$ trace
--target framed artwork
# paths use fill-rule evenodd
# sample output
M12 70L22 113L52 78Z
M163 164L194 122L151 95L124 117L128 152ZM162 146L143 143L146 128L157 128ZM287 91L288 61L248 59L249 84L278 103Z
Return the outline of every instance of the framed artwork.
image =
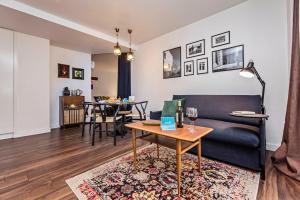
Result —
M203 39L201 40L187 44L186 45L186 57L187 59L193 57L204 55L205 55L205 39Z
M187 76L194 75L194 61L192 60L190 61L188 61L184 62L184 76Z
M212 48L228 44L230 44L230 31L226 31L228 32L224 32L213 36L211 36L211 46Z
M212 71L215 72L226 71L231 70L235 70L244 68L244 45L238 45L240 46L236 46L223 49L214 51L212 51Z
M174 78L181 77L181 47L177 47L172 49L164 51L163 54L163 79Z
M208 58L201 58L203 59L198 59L196 60L197 74L204 74L208 73Z
M78 68L72 68L72 78L75 79L84 80L84 69Z
M58 64L58 78L70 78L70 66L68 65L62 64Z

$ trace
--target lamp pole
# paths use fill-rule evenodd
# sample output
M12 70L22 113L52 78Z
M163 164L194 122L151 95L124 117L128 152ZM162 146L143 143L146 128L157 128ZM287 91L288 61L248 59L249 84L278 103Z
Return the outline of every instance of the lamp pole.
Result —
M254 66L253 65L252 69L257 78L261 84L262 86L262 96L261 103L262 113L265 114L264 100L265 92L265 86L266 84L264 80L262 80L262 79Z

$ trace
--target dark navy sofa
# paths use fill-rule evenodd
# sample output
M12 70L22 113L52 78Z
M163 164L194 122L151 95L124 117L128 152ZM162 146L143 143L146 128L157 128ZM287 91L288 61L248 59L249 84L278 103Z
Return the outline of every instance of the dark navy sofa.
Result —
M189 107L196 107L198 110L198 118L195 122L196 125L210 127L215 130L202 139L202 155L211 158L261 172L261 178L265 179L265 161L266 143L265 120L249 118L235 117L228 114L234 111L238 111L242 110L253 111L257 113L261 113L261 99L259 95L174 95L172 99L185 99L184 108ZM162 111L150 112L150 119L160 119ZM197 152L195 148L190 151L196 154Z

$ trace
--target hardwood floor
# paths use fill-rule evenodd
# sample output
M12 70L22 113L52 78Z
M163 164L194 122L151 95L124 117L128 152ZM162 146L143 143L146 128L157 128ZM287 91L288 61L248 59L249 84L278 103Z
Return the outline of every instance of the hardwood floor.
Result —
M0 200L12 199L16 200L21 199L77 199L65 182L65 180L76 175L98 166L103 162L120 154L131 150L131 138L129 134L123 138L118 137L116 147L113 146L113 138L104 136L102 140L97 139L94 148L90 144L90 137L87 132L84 138L81 137L80 129L69 129L63 130L57 129L49 133L21 138L4 140L0 141ZM300 199L300 183L278 173L272 166L270 159L271 152L268 156L266 181L260 183L258 195L258 199L268 199L272 200L281 199ZM138 142L139 146L144 144Z

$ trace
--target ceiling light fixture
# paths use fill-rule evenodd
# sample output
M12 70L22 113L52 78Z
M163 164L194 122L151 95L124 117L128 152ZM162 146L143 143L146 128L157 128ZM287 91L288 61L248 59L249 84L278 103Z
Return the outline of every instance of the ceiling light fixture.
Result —
M115 46L114 47L114 54L117 56L121 55L121 49L118 42L118 38L119 28L115 28L117 38L117 42Z
M134 57L131 47L131 37L132 29L128 29L128 32L130 36L130 41L129 46L130 44L129 52L127 54L127 59L128 61L132 61L134 58Z

